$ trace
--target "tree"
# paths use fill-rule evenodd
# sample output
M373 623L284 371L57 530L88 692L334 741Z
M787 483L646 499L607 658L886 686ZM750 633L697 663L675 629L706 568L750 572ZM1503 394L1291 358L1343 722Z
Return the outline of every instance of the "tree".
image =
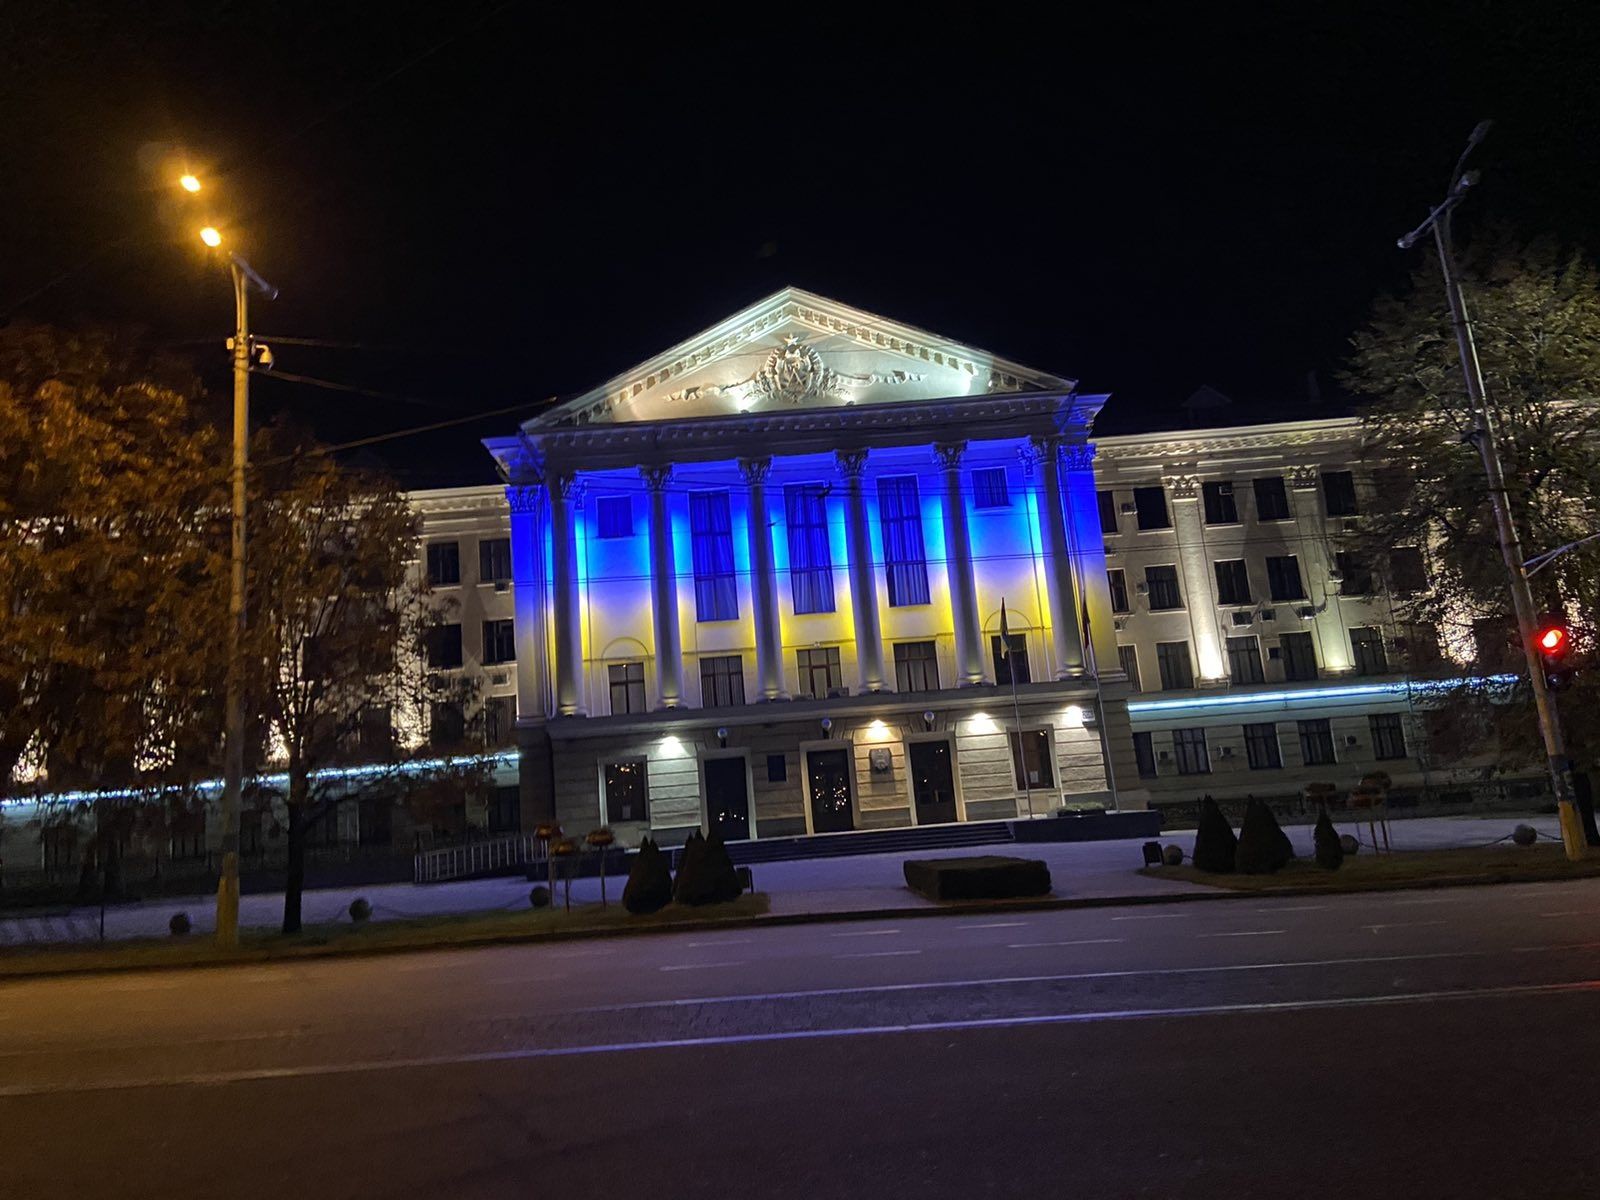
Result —
M340 467L333 457L292 430L272 426L254 438L255 500L251 512L248 587L248 656L254 674L246 705L260 720L254 757L257 769L281 764L287 776L281 800L286 813L286 870L283 933L300 930L307 836L321 822L335 818L339 807L374 791L393 797L413 778L400 768L417 763L420 737L394 738L393 727L416 732L433 725L434 749L469 750L470 724L444 719L443 712L465 713L475 691L464 677L428 670L424 659L431 631L440 625L441 613L416 565L417 521L405 497L382 475ZM416 785L437 800L441 776L450 775L457 797L481 783L482 765L470 759L441 764ZM437 736L452 725L447 746Z
M1425 668L1432 656L1424 629L1435 626L1446 657L1477 675L1518 675L1519 683L1491 688L1463 681L1450 688L1443 715L1431 723L1432 750L1445 759L1461 759L1495 745L1501 753L1489 770L1529 766L1543 757L1479 454L1462 436L1474 426L1437 265L1430 254L1402 295L1377 301L1368 325L1356 334L1344 382L1367 401L1362 418L1370 452L1379 462L1377 495L1364 517L1358 548L1388 584L1397 620L1407 628L1410 665ZM1587 258L1542 242L1520 244L1502 232L1481 237L1463 257L1463 283L1508 481L1510 507L1528 556L1600 532L1600 275ZM1531 579L1536 605L1573 619L1578 659L1593 659L1597 646L1593 598L1600 593L1600 543L1563 555ZM1573 757L1591 765L1600 749L1600 681L1590 671L1561 702ZM1427 587L1414 578L1417 553L1426 557Z
M137 334L108 330L69 331L15 323L0 330L0 646L0 795L28 788L45 770L51 790L95 789L97 798L53 805L46 821L88 826L92 838L85 862L103 873L105 891L116 893L122 842L164 790L210 773L217 759L226 575L224 454L205 415L199 383L183 364L151 352Z
M1250 797L1238 837L1235 865L1239 873L1250 874L1273 873L1289 863L1293 858L1292 845L1267 804L1254 797Z

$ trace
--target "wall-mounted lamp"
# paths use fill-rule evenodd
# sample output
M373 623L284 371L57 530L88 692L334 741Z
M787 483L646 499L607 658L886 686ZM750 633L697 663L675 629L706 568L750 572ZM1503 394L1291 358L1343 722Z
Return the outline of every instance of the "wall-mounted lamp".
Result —
M935 713L931 710L926 710L922 713L922 717L926 730L932 732L935 720Z
M820 725L825 739L830 737L833 723L830 717L825 717L821 719Z
M727 745L728 731L727 727L719 727L716 731L716 735L718 740L720 749L725 749Z

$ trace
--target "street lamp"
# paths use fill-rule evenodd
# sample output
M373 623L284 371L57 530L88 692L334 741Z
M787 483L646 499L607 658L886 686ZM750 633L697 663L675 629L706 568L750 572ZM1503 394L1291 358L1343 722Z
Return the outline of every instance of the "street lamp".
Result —
M224 750L224 785L222 797L222 862L217 894L216 941L223 949L238 945L239 888L238 857L243 765L244 720L243 699L243 641L245 629L246 471L248 452L249 372L255 350L249 334L248 294L253 289L272 299L278 290L262 278L241 255L230 250L228 258L236 309L235 331L228 344L232 359L234 394L231 481L231 561ZM198 235L207 247L221 248L224 238L214 226L205 226ZM187 174L179 184L192 195L200 190L199 179Z
M1475 425L1463 438L1479 449L1501 550L1509 578L1519 637L1527 662L1535 706L1557 802L1564 849L1569 860L1578 861L1586 853L1586 840L1578 812L1570 759L1566 755L1559 715L1549 689L1538 639L1535 610L1519 535L1511 514L1495 428L1454 256L1450 222L1453 211L1479 179L1477 172L1464 170L1466 159L1491 128L1491 121L1480 122L1474 129L1453 171L1444 201L1435 207L1421 224L1398 240L1399 248L1408 249L1431 230L1438 254L1461 364Z

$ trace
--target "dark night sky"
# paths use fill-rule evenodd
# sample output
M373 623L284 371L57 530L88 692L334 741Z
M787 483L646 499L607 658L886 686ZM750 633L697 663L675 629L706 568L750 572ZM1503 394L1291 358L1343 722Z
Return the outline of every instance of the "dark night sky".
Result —
M269 380L254 390L263 416L286 408L340 439L582 390L789 282L1113 392L1103 430L1182 423L1177 403L1204 382L1236 398L1229 420L1305 414L1309 370L1334 400L1333 370L1373 296L1401 282L1410 260L1393 243L1435 201L1468 130L1494 116L1477 213L1600 249L1600 19L1588 4L1315 5L1229 27L1213 5L1192 25L1145 13L1112 25L1074 5L1045 23L985 26L926 10L878 24L840 5L674 21L670 35L609 8L569 20L536 3L190 3L4 0L0 27L0 316L137 321L215 370L231 313L224 276L192 249L192 223L139 160L144 143L182 143L216 183L207 201L283 296L255 310L261 332L361 344L365 350L276 346L280 368L425 400L374 400ZM385 454L417 486L493 478L476 438L514 427L505 417L390 445Z

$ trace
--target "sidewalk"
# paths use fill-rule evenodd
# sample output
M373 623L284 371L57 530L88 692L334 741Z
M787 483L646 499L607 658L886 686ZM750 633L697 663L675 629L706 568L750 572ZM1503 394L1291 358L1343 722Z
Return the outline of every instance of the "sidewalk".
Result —
M753 867L756 889L769 894L773 916L936 907L905 888L900 867L906 855L900 853L760 864ZM1201 885L1140 875L1142 838L1113 841L962 848L925 852L917 857L951 857L977 853L1013 854L1044 860L1050 868L1057 897L1076 899L1148 898L1211 890ZM528 904L529 881L516 877L429 885L391 884L307 891L302 905L306 925L346 920L349 903L359 895L371 901L374 921L520 908ZM1391 821L1391 843L1397 851L1482 846L1506 836L1517 823L1532 824L1543 835L1559 837L1556 817L1496 816L1491 818L1445 817ZM198 934L215 928L210 896L156 899L106 909L104 938L108 941L167 936L169 918L179 910L188 914ZM0 947L93 942L99 937L99 908L75 908L70 914L0 917ZM241 898L241 926L272 929L281 921L282 893L261 893ZM572 882L573 903L599 902L599 880L586 877ZM1311 855L1311 825L1286 828L1298 855ZM1192 851L1193 830L1165 834L1160 841ZM612 903L619 902L625 879L607 879L607 893ZM1340 821L1340 831L1367 840L1366 825Z

